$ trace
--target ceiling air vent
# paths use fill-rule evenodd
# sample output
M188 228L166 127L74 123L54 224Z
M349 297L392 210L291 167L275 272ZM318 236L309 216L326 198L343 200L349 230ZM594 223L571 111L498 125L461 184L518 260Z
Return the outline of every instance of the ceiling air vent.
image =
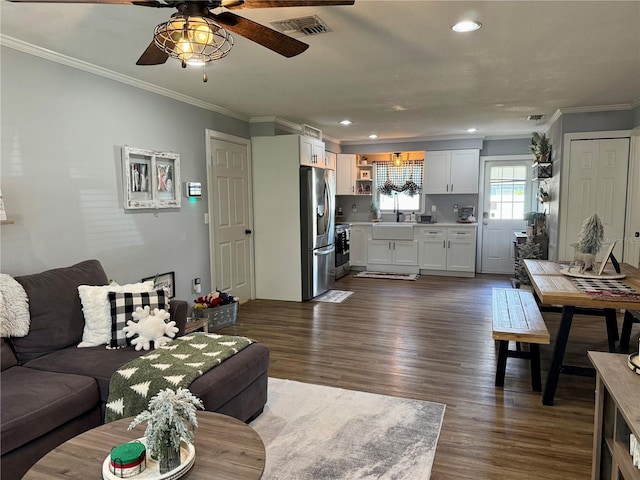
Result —
M272 26L283 33L293 37L310 36L330 32L331 30L318 16L314 15L315 16L310 16L291 19L271 22Z
M527 118L527 120L532 121L537 121L541 120L544 116L543 114L538 114L536 115L529 115Z

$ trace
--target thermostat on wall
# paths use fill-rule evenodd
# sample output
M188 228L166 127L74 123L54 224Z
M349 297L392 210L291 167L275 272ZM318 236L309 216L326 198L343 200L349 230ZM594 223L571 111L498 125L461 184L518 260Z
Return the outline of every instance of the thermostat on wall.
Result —
M186 186L185 191L187 198L201 198L202 194L202 187L201 182L186 182Z

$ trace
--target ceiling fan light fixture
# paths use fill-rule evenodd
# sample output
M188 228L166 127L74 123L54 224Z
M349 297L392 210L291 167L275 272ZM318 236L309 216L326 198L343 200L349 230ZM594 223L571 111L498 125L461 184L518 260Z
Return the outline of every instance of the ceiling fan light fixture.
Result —
M157 47L168 55L181 61L183 65L202 66L208 62L222 58L228 54L233 46L233 38L225 29L209 18L201 16L191 16L178 13L172 16L170 20L157 25L154 32L154 42Z

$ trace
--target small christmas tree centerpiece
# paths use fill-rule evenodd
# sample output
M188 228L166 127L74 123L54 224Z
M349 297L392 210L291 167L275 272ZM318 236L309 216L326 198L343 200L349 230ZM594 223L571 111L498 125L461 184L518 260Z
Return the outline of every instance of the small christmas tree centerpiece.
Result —
M578 239L576 250L581 253L593 254L594 255L598 253L601 248L604 237L604 228L597 214L595 213L584 220Z
M160 473L163 474L177 468L180 464L180 444L182 440L192 443L195 429L198 425L196 414L196 408L204 409L202 401L185 388L180 388L175 391L167 388L162 390L151 399L146 410L137 415L129 426L129 430L145 421L147 425L145 432L146 444L152 457L158 460Z

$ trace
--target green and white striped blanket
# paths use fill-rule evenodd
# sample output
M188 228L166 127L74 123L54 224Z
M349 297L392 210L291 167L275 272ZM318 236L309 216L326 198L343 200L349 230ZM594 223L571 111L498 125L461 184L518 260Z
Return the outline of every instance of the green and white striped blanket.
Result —
M131 361L119 368L111 377L108 400L106 406L105 423L136 415L147 408L149 400L161 390L168 388L175 390L179 388L187 388L197 378L255 341L245 337L200 333L193 333L171 341L161 347Z

